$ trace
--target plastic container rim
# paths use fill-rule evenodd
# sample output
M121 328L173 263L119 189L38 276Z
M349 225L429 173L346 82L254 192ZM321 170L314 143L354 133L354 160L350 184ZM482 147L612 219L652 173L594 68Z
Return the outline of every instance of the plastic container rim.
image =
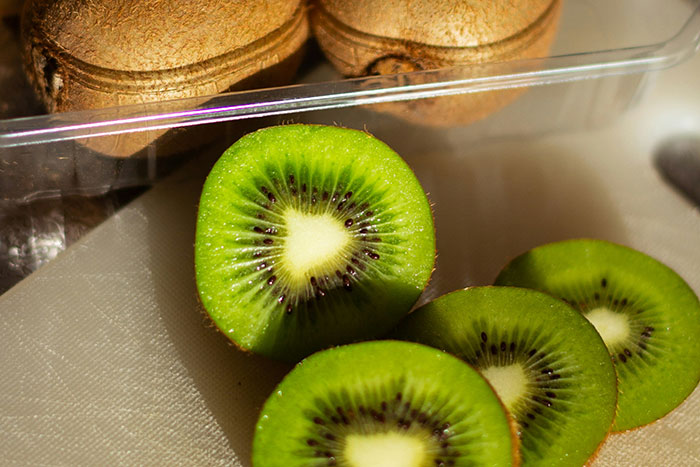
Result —
M120 134L185 127L245 119L340 108L524 87L539 86L612 76L661 70L672 67L691 57L700 47L700 4L695 9L678 32L667 40L653 44L616 49L592 51L541 58L387 75L374 76L318 83L302 84L250 91L233 92L201 97L11 119L0 120L0 148L9 148Z

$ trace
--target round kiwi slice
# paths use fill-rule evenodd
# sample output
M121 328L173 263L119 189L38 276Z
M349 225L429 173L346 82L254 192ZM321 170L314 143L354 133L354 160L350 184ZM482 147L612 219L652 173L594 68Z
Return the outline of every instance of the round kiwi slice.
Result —
M518 423L523 465L582 465L594 454L606 437L614 419L617 395L615 374L604 344L592 325L568 305L548 295L533 290L510 287L475 287L445 295L418 309L401 322L395 334L398 338L413 340L450 352L478 369L492 385L506 407Z
M614 431L623 431L651 423L674 409L692 392L700 379L700 303L691 288L670 268L642 253L629 248L600 240L576 239L540 246L518 257L505 267L496 280L496 284L521 286L542 290L567 301L591 321L605 341L617 371L619 392L618 411Z
M247 135L228 149L214 166L203 187L197 221L195 247L196 282L202 304L216 324L238 347L275 358L296 361L323 347L376 337L388 331L409 311L428 282L434 264L435 243L432 213L426 196L409 166L385 144L363 131L315 125L289 125L264 129Z
M372 341L329 349L310 356L289 373L265 403L257 425L253 445L253 465L260 467L326 466L367 467L422 467L476 465L501 466L518 464L517 438L506 412L488 384L478 373L463 362L441 351L414 343L394 341Z

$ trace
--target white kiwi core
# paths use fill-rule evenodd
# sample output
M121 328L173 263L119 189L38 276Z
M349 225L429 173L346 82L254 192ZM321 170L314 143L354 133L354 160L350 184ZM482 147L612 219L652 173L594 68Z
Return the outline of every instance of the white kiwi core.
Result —
M599 307L591 310L584 315L594 326L607 346L610 347L623 342L627 339L630 334L630 325L629 320L626 314L614 312L605 307Z
M283 257L287 272L293 281L304 281L309 277L314 275L315 271L334 270L336 262L351 243L352 238L342 223L330 214L307 214L291 208L284 215L287 233L284 240Z
M503 404L508 410L512 410L516 406L518 401L528 393L528 379L524 369L518 362L507 366L491 366L480 371L482 375L487 379L501 400Z
M364 467L368 466L379 467L419 467L426 464L428 447L425 441L413 436L392 432L365 434L355 434L347 436L343 455L346 461L353 467Z

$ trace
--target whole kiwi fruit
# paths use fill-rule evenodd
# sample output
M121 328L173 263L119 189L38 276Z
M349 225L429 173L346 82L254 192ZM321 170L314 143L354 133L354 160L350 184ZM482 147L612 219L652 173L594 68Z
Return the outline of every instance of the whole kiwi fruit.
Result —
M305 4L302 0L246 0L182 2L171 0L28 0L24 6L22 18L22 43L25 66L29 79L50 113L120 106L181 98L211 95L235 89L283 84L291 78L300 61L300 51L308 36L308 23ZM138 133L90 140L89 144L110 155L129 156L164 132L152 132L145 136Z
M479 75L481 64L547 56L556 31L561 8L561 0L474 0L470 1L450 0L439 2L424 0L392 0L380 2L369 0L314 0L311 16L313 32L325 54L340 72L347 76L358 76L407 72L449 67L470 66L455 73L455 80ZM410 121L427 125L450 125L467 124L483 118L508 104L522 92L523 88L505 89L399 103L377 104L376 109L396 114Z

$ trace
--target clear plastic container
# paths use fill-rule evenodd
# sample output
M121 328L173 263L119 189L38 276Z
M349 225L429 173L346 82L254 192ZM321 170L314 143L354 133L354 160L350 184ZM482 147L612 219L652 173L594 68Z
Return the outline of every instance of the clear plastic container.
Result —
M612 3L602 0L566 0L551 55L543 58L355 79L341 79L313 48L299 75L300 85L97 110L0 120L0 202L26 202L33 199L69 194L94 195L129 186L149 184L194 154L192 141L230 144L230 136L238 132L236 124L214 125L270 116L285 122L290 114L364 106L400 101L412 101L471 93L506 92L515 88L528 88L514 103L474 124L455 129L475 139L497 138L600 125L615 118L641 95L652 72L679 64L694 53L700 41L700 11L696 0L620 0ZM371 131L387 117L368 111L359 124ZM36 113L36 103L17 113ZM104 157L109 152L120 152L120 158ZM140 148L133 152L122 148ZM4 98L17 98L9 93Z

